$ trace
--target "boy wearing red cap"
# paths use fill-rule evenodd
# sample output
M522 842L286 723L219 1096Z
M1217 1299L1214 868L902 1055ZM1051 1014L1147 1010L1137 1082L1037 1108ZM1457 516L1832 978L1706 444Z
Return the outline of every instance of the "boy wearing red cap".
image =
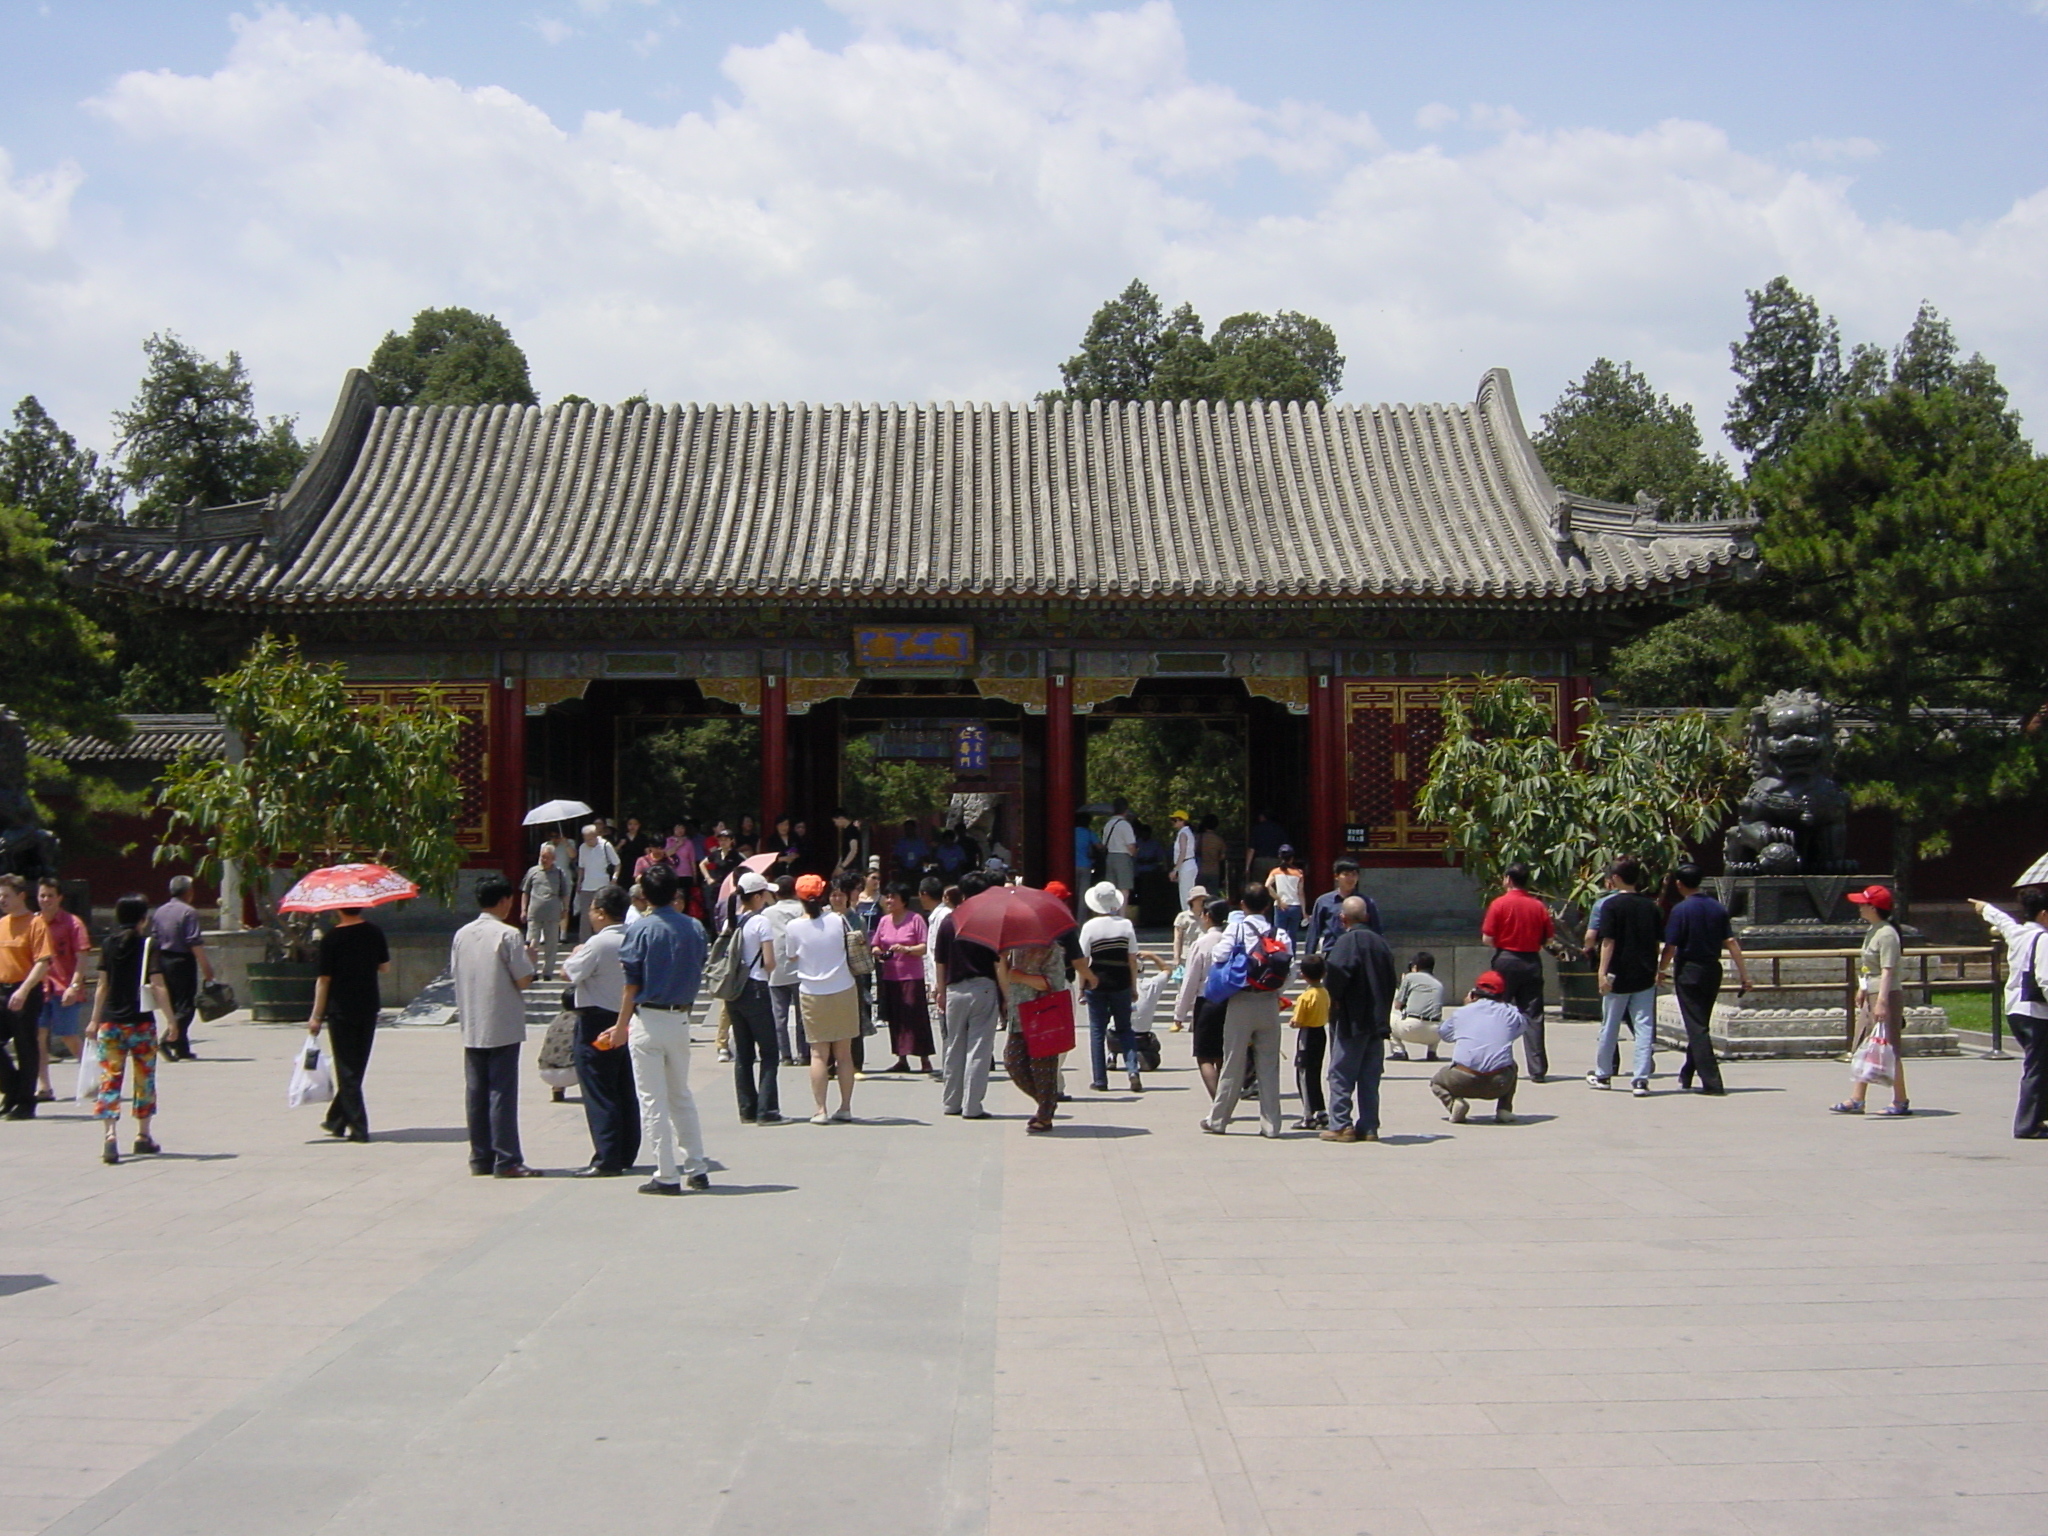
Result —
M1452 1061L1432 1078L1431 1089L1445 1105L1454 1124L1466 1121L1472 1099L1497 1101L1496 1123L1513 1123L1512 1106L1518 1081L1512 1046L1528 1026L1524 1011L1505 1000L1510 985L1499 972L1490 970L1479 975L1465 1005L1448 1013L1439 1027L1439 1037L1452 1045Z

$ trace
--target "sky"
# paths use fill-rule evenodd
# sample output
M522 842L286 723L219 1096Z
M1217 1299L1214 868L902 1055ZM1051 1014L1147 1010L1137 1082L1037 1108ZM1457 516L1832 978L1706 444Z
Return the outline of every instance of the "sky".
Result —
M380 0L353 9L126 0L0 0L0 406L32 393L78 437L104 449L140 374L142 338L169 329L211 356L240 352L262 409L322 430L344 373L422 307L460 304L497 315L526 349L539 395L717 401L1023 400L1052 385L1096 306L1136 277L1213 323L1241 311L1297 309L1330 322L1347 357L1344 400L1466 401L1488 367L1510 369L1529 425L1596 356L1632 361L1718 439L1749 290L1782 273L1840 319L1845 341L1897 342L1924 299L1997 365L2034 437L2048 432L2048 0L1734 0L1575 4L1172 0L513 0L505 4Z

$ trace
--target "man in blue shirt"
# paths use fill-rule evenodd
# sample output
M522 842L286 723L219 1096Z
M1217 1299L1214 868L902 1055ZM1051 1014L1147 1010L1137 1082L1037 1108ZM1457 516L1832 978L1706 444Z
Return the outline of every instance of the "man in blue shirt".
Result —
M1718 1096L1726 1092L1709 1032L1713 1011L1723 979L1721 956L1725 949L1737 972L1739 995L1750 988L1740 943L1733 937L1730 915L1722 904L1701 892L1703 877L1699 866L1686 862L1672 872L1682 898L1667 916L1657 982L1671 975L1687 1041L1685 1061L1678 1078L1681 1090L1689 1090L1696 1074L1701 1093Z
M1358 863L1350 858L1339 858L1333 865L1334 889L1317 897L1309 915L1304 946L1307 953L1322 953L1330 948L1345 928L1341 915L1343 902L1357 894L1365 904L1367 915L1363 925L1373 933L1383 935L1382 923L1375 901L1358 890L1360 878Z
M694 1190L709 1189L708 1164L703 1148L699 1118L689 1086L690 1015L695 1003L709 944L702 926L676 905L680 889L672 871L656 865L641 878L640 886L651 907L646 919L628 927L619 952L625 983L617 1023L598 1038L602 1048L629 1047L643 1119L657 1155L655 1178L639 1187L642 1194L681 1195L685 1181ZM678 1140L685 1155L680 1175L677 1162Z

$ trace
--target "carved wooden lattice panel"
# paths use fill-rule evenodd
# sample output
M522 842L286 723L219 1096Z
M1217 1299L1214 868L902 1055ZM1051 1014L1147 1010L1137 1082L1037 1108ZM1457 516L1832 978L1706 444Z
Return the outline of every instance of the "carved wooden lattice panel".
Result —
M1446 835L1438 828L1414 820L1414 803L1427 776L1431 755L1443 737L1442 701L1447 687L1456 686L1456 680L1439 678L1408 681L1347 682L1343 686L1346 821L1366 828L1365 849L1390 853L1441 852ZM1556 721L1562 708L1562 684L1538 680L1534 687Z
M456 746L455 771L463 791L456 838L466 853L490 853L488 787L491 764L490 725L491 685L487 682L440 684L351 684L348 691L352 700L361 704L383 704L401 709L416 701L430 686L463 718Z

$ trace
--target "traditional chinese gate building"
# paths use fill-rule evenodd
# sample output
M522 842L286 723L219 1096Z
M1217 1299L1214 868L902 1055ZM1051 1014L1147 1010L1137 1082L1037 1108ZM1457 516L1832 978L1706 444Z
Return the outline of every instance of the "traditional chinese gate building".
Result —
M471 717L461 768L470 792L462 834L476 865L518 870L530 853L520 815L536 799L571 793L613 813L616 754L649 721L723 714L758 720L760 809L824 817L836 799L839 747L849 730L894 732L908 751L958 750L1014 811L1006 835L1032 878L1069 878L1083 736L1092 720L1128 713L1235 719L1248 742L1248 798L1305 836L1317 880L1342 848L1381 868L1441 864L1439 835L1411 814L1448 681L1479 672L1522 672L1548 689L1566 731L1604 646L1639 623L1625 610L1729 577L1749 555L1742 524L1663 522L1648 508L1599 503L1552 486L1528 441L1506 373L1490 372L1469 406L1235 404L382 408L353 371L317 453L288 494L264 503L194 512L169 529L99 528L77 556L95 580L173 604L244 610L345 664L364 695L401 699L431 682Z

